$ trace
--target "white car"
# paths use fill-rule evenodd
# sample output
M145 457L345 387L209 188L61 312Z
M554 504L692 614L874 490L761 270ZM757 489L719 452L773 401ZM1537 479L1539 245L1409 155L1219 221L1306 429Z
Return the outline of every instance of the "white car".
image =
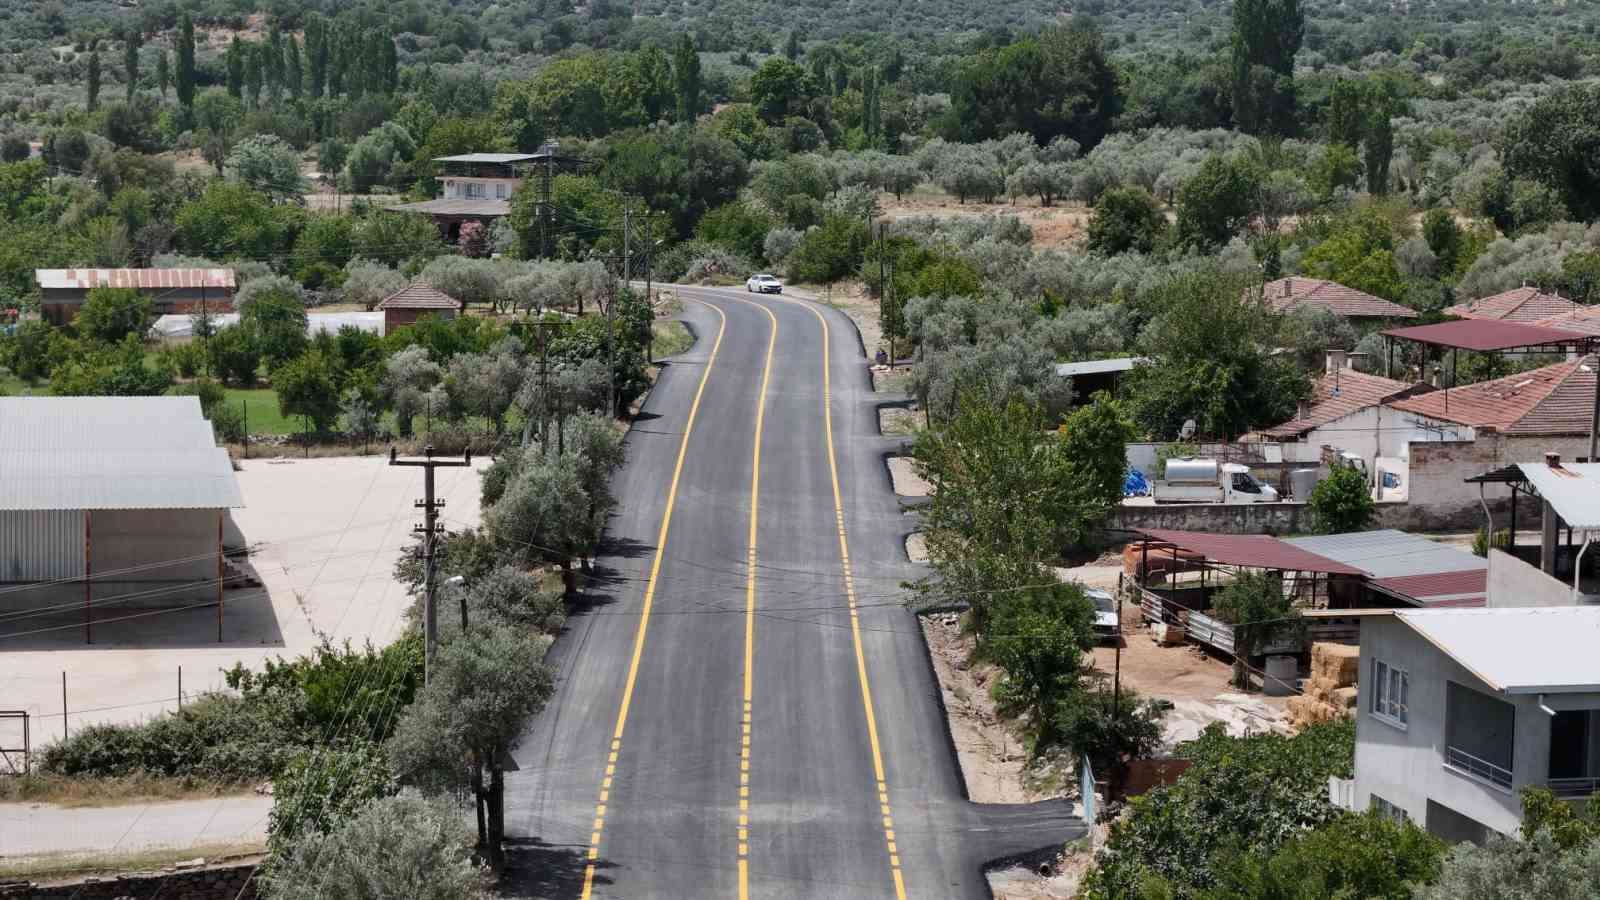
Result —
M1086 589L1085 593L1089 596L1095 606L1095 619L1093 627L1097 637L1103 639L1115 639L1121 630L1115 600L1109 592L1097 589Z
M747 292L768 293L782 293L782 286L780 280L769 274L756 274L749 277L746 282Z

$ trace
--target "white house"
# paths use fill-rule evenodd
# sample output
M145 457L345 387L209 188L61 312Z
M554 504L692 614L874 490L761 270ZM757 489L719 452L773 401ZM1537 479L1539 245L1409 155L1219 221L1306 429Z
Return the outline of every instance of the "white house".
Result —
M1600 666L1593 655L1600 644L1600 606L1407 610L1383 611L1364 617L1360 632L1360 672L1354 780L1349 799L1356 809L1374 808L1413 820L1441 839L1483 842L1493 833L1514 834L1521 823L1521 789L1542 786L1567 799L1585 799L1600 786Z

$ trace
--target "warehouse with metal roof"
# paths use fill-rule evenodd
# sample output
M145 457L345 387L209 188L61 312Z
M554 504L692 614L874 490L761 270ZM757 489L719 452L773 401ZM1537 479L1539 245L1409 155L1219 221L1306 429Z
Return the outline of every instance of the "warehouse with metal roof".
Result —
M86 638L92 640L92 623L129 615L131 610L215 603L220 607L226 564L222 539L227 510L244 506L227 451L219 446L195 396L183 397L0 397L0 565L1 605L9 609L82 600Z

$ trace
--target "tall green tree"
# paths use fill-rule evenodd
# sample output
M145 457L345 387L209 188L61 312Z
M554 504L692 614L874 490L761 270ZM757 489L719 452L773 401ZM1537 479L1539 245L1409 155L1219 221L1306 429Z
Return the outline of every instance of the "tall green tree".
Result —
M265 78L264 63L267 55L264 44L256 42L243 44L244 72L244 85L245 97L251 107L259 107L262 99Z
M1278 320L1264 312L1251 278L1204 271L1175 277L1150 292L1144 302L1155 314L1140 336L1139 347L1153 362L1138 366L1126 376L1124 397L1133 419L1143 431L1158 438L1175 438L1187 420L1194 419L1201 435L1227 437L1245 433L1254 426L1286 420L1294 415L1299 400L1309 394L1310 382L1293 362L1269 351L1278 345Z
M235 34L224 55L226 74L226 85L229 94L237 99L243 99L245 86L247 49L241 38Z
M1249 225L1258 211L1261 176L1258 168L1240 154L1232 157L1214 153L1202 163L1198 171L1182 184L1179 192L1176 234L1178 242L1203 250L1220 247Z
M1371 526L1376 517L1375 506L1367 480L1359 470L1347 465L1341 465L1334 468L1328 477L1317 483L1308 501L1308 509L1312 514L1317 531L1327 534L1336 534L1363 530Z
M124 32L124 72L126 95L126 99L131 102L137 93L139 74L139 51L142 44L143 36L136 25L130 25Z
M168 53L163 50L157 53L156 62L156 80L161 97L163 101L172 85L172 74L170 66Z
M101 83L101 62L97 42L91 42L87 67L87 87L86 106L91 113L98 108Z
M693 122L698 115L701 107L702 76L699 55L692 37L686 33L680 35L674 45L672 66L677 99L678 119L684 122Z
M187 108L192 108L195 97L195 39L193 22L189 13L185 10L180 17L177 44L176 94L181 105Z
M1046 27L1039 35L1001 48L982 51L963 65L951 89L951 109L944 128L946 138L971 142L1000 137L1019 131L1029 133L1042 146L1061 136L1069 137L1087 151L1106 135L1122 103L1117 78L1106 55L1101 34L1092 23L1075 20L1069 24Z
M1295 56L1301 47L1304 31L1304 15L1299 0L1236 0L1233 7L1232 34L1230 40L1234 118L1235 124L1246 133L1288 135L1293 133L1295 101L1293 74Z
M1600 216L1600 86L1576 84L1548 93L1512 119L1502 131L1499 146L1506 173L1512 179L1524 178L1535 181L1554 191L1568 211L1583 221L1591 221Z
M304 65L299 40L292 34L287 37L285 44L285 52L284 69L286 86L290 97L294 99L300 99L304 90Z
M314 99L321 98L326 90L329 58L327 21L320 13L311 13L307 18L305 26L305 49L309 95Z
M802 49L798 31L792 29L789 33L785 44L784 55L789 61L798 61L802 54Z

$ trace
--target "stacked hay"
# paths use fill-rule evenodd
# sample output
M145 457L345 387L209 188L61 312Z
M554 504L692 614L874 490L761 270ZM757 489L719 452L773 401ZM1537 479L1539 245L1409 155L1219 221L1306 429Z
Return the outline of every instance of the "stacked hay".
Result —
M1291 698L1286 705L1291 725L1298 730L1313 724L1332 721L1353 715L1357 701L1356 684L1359 672L1359 648L1351 645L1321 642L1313 644L1311 654L1311 673L1303 695Z

